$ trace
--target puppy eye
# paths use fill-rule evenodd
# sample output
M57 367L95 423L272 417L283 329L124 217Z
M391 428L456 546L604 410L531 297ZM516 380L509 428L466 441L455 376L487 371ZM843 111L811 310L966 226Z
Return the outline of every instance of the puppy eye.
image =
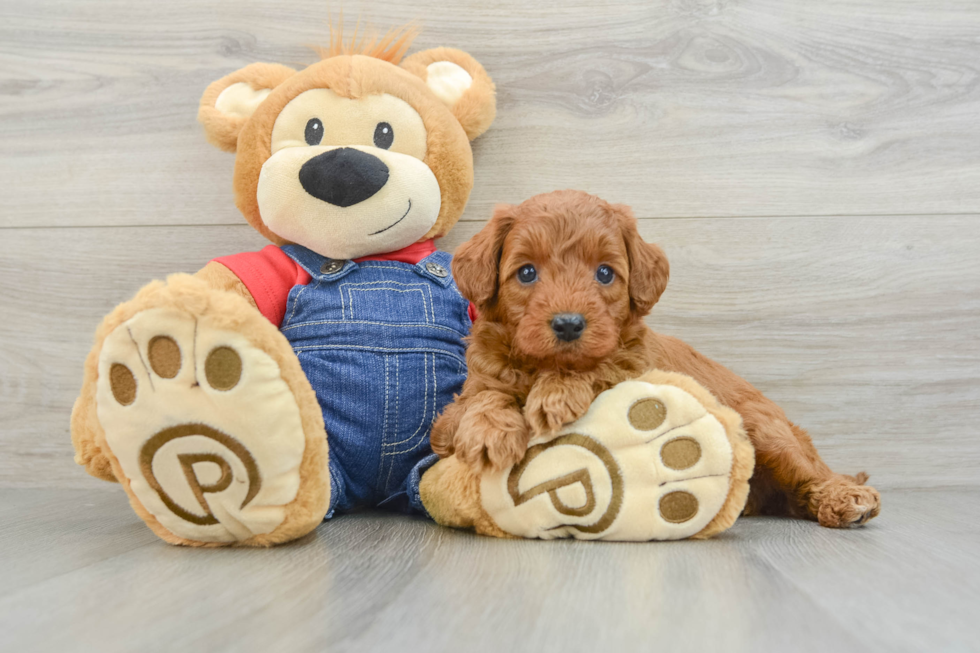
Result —
M609 266L605 265L600 265L597 270L595 277L598 282L603 285L607 285L611 284L615 277L615 274Z
M375 146L382 149L389 149L393 143L394 135L393 130L390 124L386 122L380 122L376 127L373 138Z
M323 126L321 121L317 118L312 118L307 123L305 130L305 139L308 145L313 146L317 145L321 142L323 135Z
M520 282L524 284L528 284L533 283L537 278L536 268L532 265L528 264L520 268L517 274L517 277Z

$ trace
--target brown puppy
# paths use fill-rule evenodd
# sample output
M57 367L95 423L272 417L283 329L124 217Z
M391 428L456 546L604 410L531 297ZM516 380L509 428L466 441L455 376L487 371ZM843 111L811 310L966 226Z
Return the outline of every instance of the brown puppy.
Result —
M828 528L862 524L880 512L879 492L864 484L866 473L854 477L833 473L819 456L806 432L788 420L782 410L746 381L679 340L653 332L642 321L665 290L670 269L661 248L642 241L630 209L578 191L561 191L537 196L517 206L500 206L484 229L458 249L452 265L461 292L476 305L480 316L474 325L467 354L469 374L463 392L435 423L431 438L433 449L442 456L454 454L475 468L511 466L522 458L531 434L553 432L583 415L597 394L653 368L685 373L709 389L720 401L739 412L756 450L756 468L745 513L790 515L815 519Z

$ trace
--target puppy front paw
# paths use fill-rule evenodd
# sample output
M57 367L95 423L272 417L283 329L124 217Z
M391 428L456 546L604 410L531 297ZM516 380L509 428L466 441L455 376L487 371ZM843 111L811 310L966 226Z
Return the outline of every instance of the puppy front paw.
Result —
M591 387L587 384L567 379L549 379L540 380L531 390L528 396L524 410L525 417L534 435L538 436L556 433L565 425L575 421L585 414L595 397Z
M529 430L524 418L516 408L501 405L499 399L468 408L460 420L453 444L456 456L478 473L487 468L496 469L503 469L518 463L525 454L530 436Z

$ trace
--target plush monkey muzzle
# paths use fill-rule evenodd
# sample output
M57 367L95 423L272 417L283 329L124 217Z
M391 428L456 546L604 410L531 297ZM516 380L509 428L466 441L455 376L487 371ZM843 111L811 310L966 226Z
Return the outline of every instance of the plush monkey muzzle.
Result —
M389 168L377 157L350 147L342 147L318 155L309 160L299 169L299 180L304 190L313 197L339 207L345 208L369 199L382 189L389 179Z

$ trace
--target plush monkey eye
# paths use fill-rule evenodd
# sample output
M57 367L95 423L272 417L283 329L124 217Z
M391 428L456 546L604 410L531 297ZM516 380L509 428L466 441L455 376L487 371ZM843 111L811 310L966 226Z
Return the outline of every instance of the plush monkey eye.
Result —
M607 285L611 284L615 277L615 274L609 266L605 265L600 265L597 270L595 277L598 282L603 285Z
M529 263L520 268L517 274L518 280L523 284L529 284L537 280L537 275L535 267Z
M382 149L389 149L393 142L394 135L393 130L390 124L386 122L380 122L376 127L373 138L375 146Z
M321 121L317 118L312 118L307 123L305 130L305 139L308 145L313 146L317 145L321 142L323 135L323 126Z

